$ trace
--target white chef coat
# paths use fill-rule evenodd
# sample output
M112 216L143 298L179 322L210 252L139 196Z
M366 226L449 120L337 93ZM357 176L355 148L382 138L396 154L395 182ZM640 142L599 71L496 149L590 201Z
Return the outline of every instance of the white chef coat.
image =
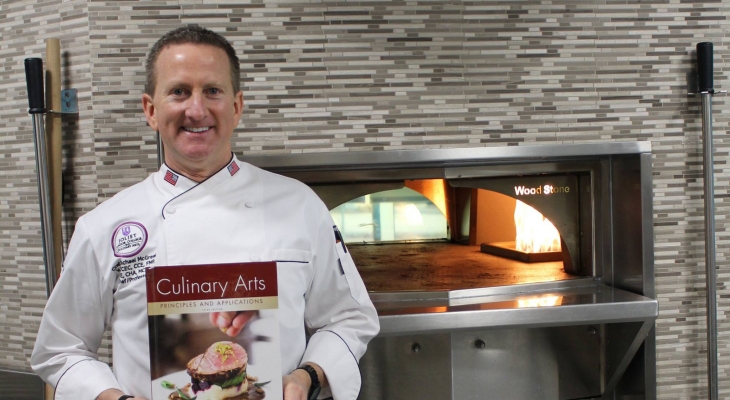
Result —
M336 243L333 222L326 207L306 185L241 162L234 156L228 165L205 181L197 183L165 167L142 182L122 191L78 220L64 263L63 272L47 303L31 359L33 370L56 388L56 400L93 400L105 389L117 388L128 394L151 397L151 389L144 267L156 265L180 265L258 261L277 261L280 336L283 376L305 362L313 362L322 367L329 381L332 396L337 400L356 399L361 385L357 361L364 354L368 342L379 330L378 317L344 243ZM98 360L97 351L107 326L112 327L113 369ZM132 227L137 240L131 244L121 242L119 231L123 227ZM307 344L305 330L312 335Z

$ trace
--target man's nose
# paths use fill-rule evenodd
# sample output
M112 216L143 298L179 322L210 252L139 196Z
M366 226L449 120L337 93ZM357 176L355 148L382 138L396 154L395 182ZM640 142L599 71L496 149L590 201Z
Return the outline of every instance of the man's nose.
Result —
M199 93L193 93L188 100L187 105L185 112L186 117L193 120L198 120L202 119L207 116L207 110L204 99L203 94Z

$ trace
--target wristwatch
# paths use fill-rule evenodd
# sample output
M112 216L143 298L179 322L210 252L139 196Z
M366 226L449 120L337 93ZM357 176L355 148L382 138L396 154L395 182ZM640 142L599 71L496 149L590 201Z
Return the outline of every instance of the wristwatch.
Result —
M321 390L319 379L316 371L313 367L307 364L297 368L305 371L309 374L311 382L307 399L310 400L316 400Z

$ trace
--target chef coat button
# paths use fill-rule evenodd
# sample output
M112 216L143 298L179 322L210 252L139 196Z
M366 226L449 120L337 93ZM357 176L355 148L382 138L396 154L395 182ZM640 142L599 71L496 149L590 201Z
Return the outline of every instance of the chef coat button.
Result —
M255 204L251 201L246 201L244 204L246 208L252 208L254 205Z
M255 255L251 256L251 261L258 262L256 261L260 261L260 257Z
M168 207L167 210L168 214L174 214L176 212L176 208L172 206L170 207Z

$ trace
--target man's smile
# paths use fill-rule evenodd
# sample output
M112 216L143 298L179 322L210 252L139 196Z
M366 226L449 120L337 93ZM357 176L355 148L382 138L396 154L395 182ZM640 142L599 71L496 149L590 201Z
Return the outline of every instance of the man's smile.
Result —
M204 132L212 128L210 126L207 126L203 127L182 127L182 129L188 132L197 133L199 133Z

